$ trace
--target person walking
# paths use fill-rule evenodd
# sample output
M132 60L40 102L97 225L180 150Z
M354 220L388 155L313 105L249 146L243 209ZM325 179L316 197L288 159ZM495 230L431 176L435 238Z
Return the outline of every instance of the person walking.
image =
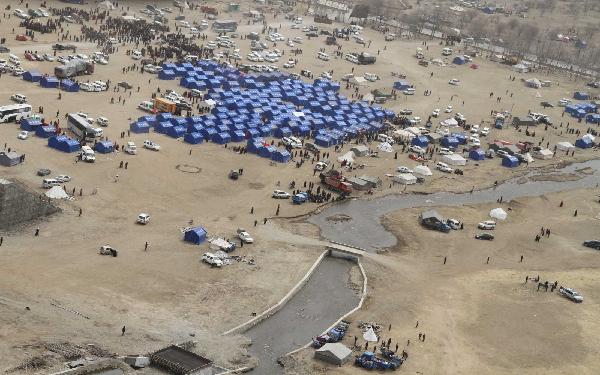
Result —
M144 251L147 251L149 245L147 241L145 242Z
M123 337L126 331L126 326L124 325L121 330L122 331L122 335Z
M525 256L521 255L520 260L520 262L523 262L524 257Z

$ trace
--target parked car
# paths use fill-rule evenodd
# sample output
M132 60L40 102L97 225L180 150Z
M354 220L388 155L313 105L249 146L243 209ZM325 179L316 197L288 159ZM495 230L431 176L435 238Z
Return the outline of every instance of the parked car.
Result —
M149 149L149 150L158 151L160 150L160 145L150 140L145 140L143 143L143 147Z
M409 147L409 151L414 152L418 154L423 154L425 153L425 149L417 145L412 145Z
M27 103L28 100L26 96L21 94L13 94L10 99L20 104Z
M272 194L272 197L278 199L288 199L292 196L290 194L284 191L280 190L274 190Z
M445 113L449 113L453 112L453 107L452 105L448 105L445 110Z
M406 115L404 116L411 115L412 115L413 111L414 110L406 108L399 111L400 116L401 115Z
M449 166L445 163L441 162L437 162L436 165L436 169L437 169L442 172L447 173L453 173L454 171L454 169Z
M316 163L314 167L314 170L318 171L322 171L326 169L328 167L328 163L327 163L323 161L320 161Z
M583 242L583 246L591 248L596 250L600 250L600 240L588 240Z
M414 88L408 88L403 91L404 96L405 95L414 95L416 91Z
M22 140L26 140L29 136L29 132L27 131L20 131L17 136L18 139Z
M478 224L478 228L484 230L491 230L495 229L496 225L496 222L494 221L484 221L479 223Z
M490 240L490 241L494 239L494 237L492 234L486 233L480 233L475 235L475 239L484 240Z
M432 116L434 117L438 117L440 113L440 109L438 108L434 109L432 112Z
M448 218L447 221L447 225L451 228L455 230L456 230L460 229L461 223L456 219L452 218Z
M241 228L240 227L237 231L237 235L240 240L245 243L253 243L254 241L254 240L248 232Z
M399 166L397 169L398 172L401 173L413 173L413 170L412 170L405 166Z
M570 288L565 288L561 286L560 288L559 286L559 294L560 294L574 302L579 303L583 302L583 297L576 291Z
M61 183L69 182L73 179L70 176L66 175L58 175L55 179Z
M137 154L137 147L134 142L130 142L132 141L128 142L127 143L124 148L124 152L128 154L133 155Z
M110 255L114 257L117 257L118 253L118 250L109 245L104 245L100 247L100 249L99 253L102 255Z
M109 120L105 117L98 117L96 120L96 121L99 125L103 127L107 127L109 123Z
M204 253L202 257L202 261L212 266L213 267L219 267L219 268L223 266L223 264L222 260L215 255L215 254L207 252L208 253Z
M302 149L302 141L295 137L284 137L282 140L283 144L292 148Z
M458 86L460 84L460 80L455 78L454 77L453 79L449 80L448 84Z
M140 213L137 218L136 222L143 225L147 224L150 220L150 215L146 213Z
M37 175L40 176L47 176L51 174L51 169L41 168L37 170Z

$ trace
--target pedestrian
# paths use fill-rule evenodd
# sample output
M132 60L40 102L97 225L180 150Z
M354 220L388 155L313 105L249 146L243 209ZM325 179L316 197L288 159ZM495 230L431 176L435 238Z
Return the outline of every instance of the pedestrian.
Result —
M147 251L148 247L148 243L146 240L145 244L144 251Z
M0 236L0 246L2 246L3 242L3 236Z
M520 262L523 262L524 257L522 254L520 257Z
M422 335L422 333L419 333L419 341L421 341Z
M39 236L39 233L40 229L38 228L36 228L35 232L35 236Z
M486 264L489 264L490 258L488 255L486 262Z
M528 274L525 279L525 283L527 283L529 279L529 278Z
M443 263L445 265L447 261L447 257L445 255Z
M393 325L389 324L388 331L391 331L392 326Z
M125 325L124 325L121 330L122 331L122 335L123 337L126 331L126 329Z
M574 212L574 217L577 217L578 212L577 208Z
M253 214L254 212L254 208L252 205L250 212L250 214Z
M257 225L257 220L254 220L254 227L258 226Z
M123 168L123 166L124 162L122 161L120 161L119 168Z
M127 169L128 167L128 162L125 162L124 169Z
M423 334L422 337L422 341L425 342L425 334Z
M82 215L82 208L80 208L79 211L79 217L83 216Z
M563 207L564 202L561 200L560 205L559 203L559 207Z
M267 218L262 219L264 220L263 224L266 224L267 222Z
M419 324L419 322L417 319L415 328L418 328Z
M398 352L398 343L396 343L395 348L395 353Z

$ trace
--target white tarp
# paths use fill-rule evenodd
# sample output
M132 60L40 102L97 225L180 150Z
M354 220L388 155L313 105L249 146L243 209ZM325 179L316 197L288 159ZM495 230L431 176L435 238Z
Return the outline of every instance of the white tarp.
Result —
M381 151L390 153L394 151L394 150L391 144L387 142L382 142L376 147Z
M442 158L442 161L450 165L457 165L462 166L466 165L466 159L460 155L455 153L455 154L444 155Z
M399 183L407 185L411 185L416 183L417 182L417 178L412 174L408 173L402 173L395 176L394 175L393 181Z
M534 162L534 159L528 151L527 153L526 153L522 155L523 161L527 163L531 163Z
M425 176L431 176L432 174L431 170L427 166L421 165L417 165L413 170L415 174L419 174Z
M377 342L378 340L377 336L374 331L372 327L369 327L363 334L364 341L365 340L369 342Z
M367 82L365 78L363 77L354 77L350 79L349 82L356 85L363 85L367 84Z
M575 148L571 143L564 141L562 142L558 142L556 145L557 149L563 151L571 150Z
M542 149L534 153L534 156L537 158L545 160L550 159L552 158L554 154L551 150L547 149Z
M415 136L417 136L421 134L421 131L416 127L406 127L408 128L404 129L405 131L410 133L414 135Z
M495 208L490 211L490 217L500 220L506 220L507 216L508 216L506 212L501 208Z
M346 161L346 163L354 163L354 159L355 155L353 151L348 151L343 155L338 157L337 159L340 163L344 161Z
M217 104L215 100L211 99L207 99L203 101L203 106L208 106L206 107L214 108L216 105Z
M45 193L46 196L52 199L65 199L69 197L68 195L61 186L54 186Z
M584 139L588 139L592 142L595 142L595 137L591 134L585 134L585 135L581 137Z
M456 127L458 126L458 122L457 120L453 118L449 118L449 119L444 120L439 123L443 126L450 127Z

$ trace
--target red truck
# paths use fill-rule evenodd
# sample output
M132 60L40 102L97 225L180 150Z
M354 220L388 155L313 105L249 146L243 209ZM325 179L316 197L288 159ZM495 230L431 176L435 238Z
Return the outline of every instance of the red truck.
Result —
M322 183L327 186L331 190L340 192L343 195L348 195L352 193L352 184L346 180L340 172L335 170L331 170L327 172L320 174L320 178Z
M201 12L209 14L218 15L218 12L216 8L207 6L201 6L200 11L201 9Z

